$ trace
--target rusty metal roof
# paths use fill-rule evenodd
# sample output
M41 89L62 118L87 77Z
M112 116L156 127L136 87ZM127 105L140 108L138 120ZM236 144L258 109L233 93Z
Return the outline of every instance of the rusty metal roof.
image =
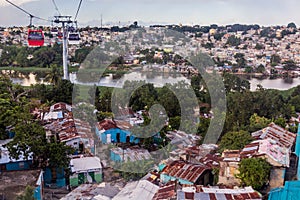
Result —
M294 133L292 133L279 126L274 123L270 123L269 126L261 130L252 133L252 137L253 137L257 139L265 139L269 138L277 142L278 145L283 147L290 148L292 147L294 143L296 138L296 134Z
M191 187L189 186L187 187L183 186L182 190L177 190L177 199L179 199L186 200L184 199L192 200L196 200L200 199L207 200L250 200L248 199L257 200L261 200L262 198L261 194L254 190L253 189L252 187L248 187L236 189L229 188L216 186L207 187L201 186L195 186Z
M182 179L189 181L193 183L197 181L197 180L206 170L210 170L211 168L202 164L195 164L189 163L182 161L175 161L165 167L162 171L162 174L167 174L170 176Z
M154 196L152 200L158 200L174 198L176 197L176 186L175 182L170 182L164 186L161 186L157 192Z
M113 128L117 128L116 122L114 120L110 119L105 119L97 123L98 129L101 130L108 130Z

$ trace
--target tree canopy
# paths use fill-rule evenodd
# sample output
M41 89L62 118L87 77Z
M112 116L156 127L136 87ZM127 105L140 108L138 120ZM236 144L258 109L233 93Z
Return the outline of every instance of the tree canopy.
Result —
M221 140L219 144L219 151L222 152L226 149L231 150L238 150L243 148L244 146L252 141L252 137L251 136L248 132L244 131L237 131L235 132L229 132L224 135Z
M261 189L264 185L268 183L269 179L270 171L271 167L269 163L264 159L260 158L248 158L242 160L239 165L239 173L237 176L241 181L243 186L251 186L255 189Z

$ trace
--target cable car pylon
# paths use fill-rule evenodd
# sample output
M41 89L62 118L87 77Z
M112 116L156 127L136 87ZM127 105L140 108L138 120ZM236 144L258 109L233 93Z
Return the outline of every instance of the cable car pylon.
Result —
M63 79L68 80L69 80L68 63L68 54L67 37L67 32L66 25L69 24L73 23L71 19L71 16L54 16L55 18L54 23L61 23L62 25L63 39L62 37L63 43Z

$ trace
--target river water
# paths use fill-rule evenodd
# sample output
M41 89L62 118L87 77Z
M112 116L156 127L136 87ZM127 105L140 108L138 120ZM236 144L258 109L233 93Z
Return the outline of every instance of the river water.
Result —
M89 85L94 85L112 87L122 87L122 86L126 80L143 80L147 83L153 83L157 87L161 87L167 83L175 83L180 81L184 81L190 83L190 80L182 75L178 74L160 73L151 73L147 72L147 73L135 71L136 72L131 72L123 75L122 79L115 78L111 73L107 76L101 78L99 82L89 83ZM251 91L255 91L255 90L259 84L264 88L269 89L287 90L300 84L300 78L294 78L286 79L280 78L262 77L258 77L242 76L242 78L247 79L250 83L251 87ZM44 79L45 74L23 73L18 72L16 73L11 73L11 71L6 70L2 70L2 74L6 74L10 76L12 81L19 84L23 86L29 86L32 84L42 83L46 83ZM72 83L81 84L77 79L77 73L70 73L70 79Z

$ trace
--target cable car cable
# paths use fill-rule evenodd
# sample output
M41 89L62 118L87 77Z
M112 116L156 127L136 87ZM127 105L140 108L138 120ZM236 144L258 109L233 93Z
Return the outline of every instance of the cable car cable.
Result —
M81 7L82 0L80 0L77 11L74 18L74 21L76 21L79 11Z
M59 16L61 16L61 14L59 10L55 1L56 0L52 0L52 2L54 6L56 11L58 12Z
M4 0L7 2L20 10L28 15L29 15L30 19L30 27L32 25L31 22L32 22L32 18L41 19L39 20L48 21L49 23L50 20L45 19L34 15L30 13L24 9L20 7L8 0Z

